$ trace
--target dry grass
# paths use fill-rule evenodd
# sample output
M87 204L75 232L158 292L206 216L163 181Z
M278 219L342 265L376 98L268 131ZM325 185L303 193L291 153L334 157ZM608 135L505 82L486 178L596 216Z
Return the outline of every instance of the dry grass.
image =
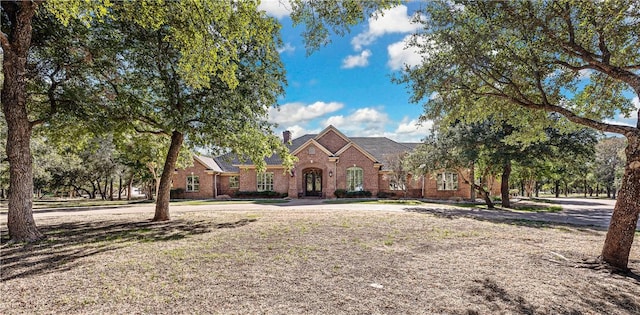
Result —
M597 256L605 232L586 228L547 225L531 222L492 222L461 218L446 218L423 213L405 212L326 211L302 212L281 210L244 212L232 211L193 212L176 215L172 222L155 224L146 221L147 215L75 216L38 221L48 240L39 244L2 247L2 294L0 313L60 314L211 313L232 314L281 313L453 314L640 314L639 249L637 245L633 249L631 266L636 275L624 276L572 266L561 257L574 261Z

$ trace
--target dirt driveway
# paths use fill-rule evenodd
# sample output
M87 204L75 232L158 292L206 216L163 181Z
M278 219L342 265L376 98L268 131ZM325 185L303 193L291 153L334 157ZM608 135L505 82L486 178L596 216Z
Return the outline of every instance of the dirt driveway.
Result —
M615 200L602 199L552 198L551 202L562 205L563 210L558 212L537 212L492 210L456 207L455 205L429 204L414 206L399 204L377 204L357 203L331 204L325 203L321 200L301 199L285 203L265 204L241 203L214 203L203 205L171 205L171 211L172 215L178 215L183 212L210 210L230 211L239 210L260 210L279 209L315 211L320 210L358 210L381 211L407 211L432 213L446 216L465 217L483 219L526 220L607 228L615 204ZM154 204L135 205L137 206L111 207L69 208L62 209L58 208L33 210L35 218L42 217L78 215L115 214L148 213L151 218L154 211ZM2 213L0 217L1 224L6 225L6 213Z

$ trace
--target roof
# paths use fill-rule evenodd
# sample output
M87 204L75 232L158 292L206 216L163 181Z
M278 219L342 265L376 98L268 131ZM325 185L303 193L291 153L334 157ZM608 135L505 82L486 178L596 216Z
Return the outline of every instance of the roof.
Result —
M208 170L212 170L216 172L223 172L223 170L219 165L213 158L205 156L195 155L194 158L202 163Z
M376 159L380 163L384 164L387 155L395 154L399 152L405 152L413 150L419 143L400 143L385 137L347 137L351 142ZM250 160L240 160L237 155L232 153L227 154L211 159L224 172L239 172L238 165L251 164ZM323 134L306 134L291 140L291 144L286 144L290 152L292 152L299 148L310 140L317 138ZM275 154L270 157L265 158L266 165L281 165L282 161L279 155Z
M399 143L388 138L384 137L352 137L351 140L363 149L370 153L370 154L376 158L378 162L384 163L387 155L398 154L396 153L411 151L414 147L409 146L403 143Z

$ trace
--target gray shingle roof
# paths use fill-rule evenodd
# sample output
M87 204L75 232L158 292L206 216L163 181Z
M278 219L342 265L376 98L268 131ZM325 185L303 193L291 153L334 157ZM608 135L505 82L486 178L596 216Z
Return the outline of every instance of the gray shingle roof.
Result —
M384 163L387 155L402 152L412 151L419 143L400 143L385 137L349 137L351 141L370 154L380 163ZM224 155L211 159L223 172L238 172L240 168L232 165L249 164L252 162L240 160L236 154L229 153ZM291 145L287 145L291 152L297 149L311 139L315 138L318 134L306 134L297 138L291 140ZM283 162L278 155L274 155L265 159L268 165L279 165Z
M403 143L399 143L388 138L384 137L351 137L350 139L356 144L373 156L379 163L384 163L387 155L410 151L412 148L408 146Z

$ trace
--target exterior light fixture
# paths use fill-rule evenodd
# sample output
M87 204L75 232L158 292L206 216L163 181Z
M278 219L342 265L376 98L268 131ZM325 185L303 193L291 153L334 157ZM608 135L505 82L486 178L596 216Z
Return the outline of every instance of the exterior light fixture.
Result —
M333 173L330 169L329 173L329 177L332 177L333 175Z

